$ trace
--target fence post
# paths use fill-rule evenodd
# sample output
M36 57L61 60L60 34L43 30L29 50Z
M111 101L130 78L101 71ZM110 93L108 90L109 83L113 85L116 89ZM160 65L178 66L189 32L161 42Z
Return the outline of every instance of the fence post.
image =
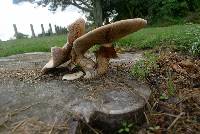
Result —
M14 32L15 32L15 36L19 35L18 34L17 28L16 24L13 24Z
M57 31L59 35L60 33L60 28L61 27L57 26Z
M58 34L58 30L56 25L54 25L56 34Z
M53 33L51 23L49 23L49 30L51 36Z
M43 24L41 24L42 34L44 36L45 36L45 32Z
M34 29L32 24L30 24L32 35L33 38L35 38L35 34Z

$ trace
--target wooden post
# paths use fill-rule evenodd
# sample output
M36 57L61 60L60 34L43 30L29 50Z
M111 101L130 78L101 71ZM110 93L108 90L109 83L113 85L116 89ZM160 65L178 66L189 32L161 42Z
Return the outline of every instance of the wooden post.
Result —
M43 24L41 24L42 34L44 36L45 36L45 32Z
M13 24L14 29L15 33L15 37L16 35L17 37L18 33L16 24Z
M60 35L61 33L61 26L58 26L58 29Z
M51 23L49 23L49 29L50 35L53 34Z
M34 29L32 24L30 24L32 35L33 38L35 38L35 34Z
M58 34L57 27L58 26L54 25L56 34Z
M55 25L56 34L60 34L60 30L59 26L57 26Z

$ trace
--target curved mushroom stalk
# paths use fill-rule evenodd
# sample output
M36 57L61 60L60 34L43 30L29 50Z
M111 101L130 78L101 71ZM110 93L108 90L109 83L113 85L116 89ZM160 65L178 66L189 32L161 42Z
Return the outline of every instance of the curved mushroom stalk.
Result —
M66 47L65 48L53 47L51 49L51 58L47 64L42 68L41 72L44 73L48 72L49 70L58 66L66 62L71 59L70 52L71 54L72 45L66 45Z
M83 70L84 70L85 74L84 78L90 79L88 78L93 78L97 75L95 67L96 64L95 63L92 59L85 57L80 57L78 58L77 58L75 62L78 63L79 63L79 64Z
M105 75L103 74L107 73L108 68L109 66L109 62L111 58L117 58L117 55L115 50L111 43L110 44L106 44L100 47L100 48L96 53L97 70L97 74L100 75Z
M102 44L102 45L99 49L95 54L96 58L96 68L94 69L95 68L89 69L87 68L85 71L86 75L83 77L88 79L92 78L96 78L95 77L103 75L107 73L109 66L109 62L111 58L117 58L116 52L114 48L111 43L107 43L109 44Z
M104 46L101 44L107 44L111 43L116 40L121 38L133 32L135 32L144 27L147 23L147 21L143 19L139 18L135 18L137 19L131 19L123 20L97 28L78 38L74 41L72 51L72 61L81 66L85 71L85 72L89 72L87 71L92 69L89 68L95 68L95 64L89 59L84 56L85 52L94 45L97 44ZM104 47L102 49L104 48L104 52L103 50L100 51L102 51L100 55L99 53L98 59L99 73L102 71L99 71L104 69L107 67L100 67L102 66L101 62L105 61L106 64L108 60L108 59L114 57L115 57L116 53L110 53L110 51L105 51L110 49ZM109 55L109 57L110 58L106 59L107 58L106 55ZM90 64L86 66L85 64ZM83 59L84 61L84 62L82 61Z
M75 22L68 26L68 32L69 30L68 37L68 43L65 44L62 48L58 47L52 47L51 50L51 58L47 64L42 68L41 72L44 73L48 72L51 69L57 67L62 64L66 62L71 59L71 52L74 40L75 40L79 37L83 35L85 31L85 23L84 19L81 18L75 21Z

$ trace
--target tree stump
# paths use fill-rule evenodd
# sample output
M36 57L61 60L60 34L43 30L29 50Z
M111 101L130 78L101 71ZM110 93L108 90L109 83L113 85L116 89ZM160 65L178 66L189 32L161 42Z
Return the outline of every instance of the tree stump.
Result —
M136 60L143 58L141 53L132 54L128 53L123 54L119 54L119 59L111 60L110 68L107 75L95 79L89 80L80 79L73 81L62 81L63 74L72 73L64 67L59 67L46 75L40 76L40 70L48 60L50 53L29 53L25 54L22 54L1 58L0 59L0 126L6 125L9 127L17 126L13 131L16 133L21 133L26 130L31 132L35 131L36 133L40 131L49 132L51 131L56 132L63 132L76 133L81 123L87 123L91 124L107 133L111 133L116 130L117 130L122 121L131 119L135 122L142 123L142 119L144 116L142 111L146 104L151 93L149 87L145 84L134 79L127 69L132 66ZM5 127L0 127L0 133L9 132L11 131ZM70 120L75 117L78 120ZM34 123L35 127L34 129L32 128ZM67 120L69 124L66 125Z

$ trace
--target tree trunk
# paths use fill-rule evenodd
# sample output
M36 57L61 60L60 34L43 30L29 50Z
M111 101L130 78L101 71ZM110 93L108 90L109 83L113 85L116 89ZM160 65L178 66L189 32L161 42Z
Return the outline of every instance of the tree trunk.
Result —
M102 15L103 17L102 10L102 0L94 0L94 18L95 24L97 27L102 26L103 22L103 18Z

